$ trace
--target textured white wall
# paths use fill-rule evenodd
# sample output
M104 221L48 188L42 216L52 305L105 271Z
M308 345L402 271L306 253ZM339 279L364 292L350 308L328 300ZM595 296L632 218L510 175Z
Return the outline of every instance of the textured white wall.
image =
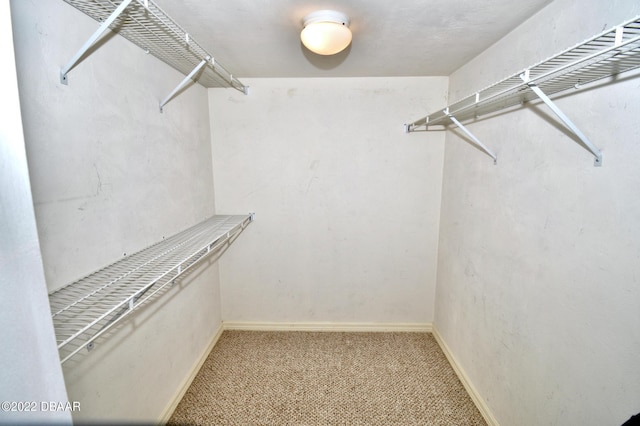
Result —
M207 217L214 209L212 186L208 119L206 90L197 84L166 105L164 114L159 113L158 104L184 77L126 40L112 35L101 47L69 73L69 86L59 83L59 70L97 28L95 21L71 7L56 0L36 1L15 1L14 12L20 89L25 118L25 133L37 217L48 284L52 290L87 274L123 255L156 242L163 236L177 232Z
M460 130L447 131L439 251L435 325L497 419L502 425L616 425L640 411L640 371L637 366L640 349L640 240L639 155L640 77L638 73L612 84L600 84L556 99L559 106L604 153L604 167L593 168L593 156L572 139L544 105L529 106L468 125L471 131L498 154L498 165L460 138ZM592 2L557 0L450 77L450 98L457 99L522 69L640 13L638 1Z
M13 46L9 2L1 2L0 7L0 57L4 66L0 69L0 90L2 97L0 108L3 119L0 128L0 291L0 324L3 343L0 353L0 400L3 404L0 414L0 424L47 422L71 423L71 412L42 410L42 401L68 402L56 347L53 328L50 319L48 301L31 194L22 126ZM31 401L37 405L27 405L27 410L18 409L17 402L22 404ZM4 406L7 402L17 404L8 408Z
M158 103L185 77L119 36L106 38L104 44L69 73L69 86L59 83L59 70L96 29L99 24L62 1L19 0L12 2L19 84L33 196L47 282L50 291L139 249L198 222L214 212L207 91L199 85L190 88L166 106L163 114L159 114ZM69 398L81 402L82 410L74 415L75 420L96 419L156 421L209 343L221 321L217 265L190 275L183 283L121 327L91 352L65 364L64 371Z
M422 323L432 322L444 134L440 133L403 134L403 123L417 118L428 110L446 103L447 78L285 79L257 79L245 82L251 86L250 96L214 89L209 90L216 207L219 213L256 211L256 220L250 232L238 241L220 261L224 319L237 321Z

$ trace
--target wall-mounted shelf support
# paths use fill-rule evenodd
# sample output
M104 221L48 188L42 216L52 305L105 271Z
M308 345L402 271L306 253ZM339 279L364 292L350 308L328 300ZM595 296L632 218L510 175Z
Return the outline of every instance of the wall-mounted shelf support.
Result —
M62 83L66 84L68 71L75 67L106 31L110 29L138 46L145 52L150 54L207 88L228 87L248 94L248 88L228 71L221 63L212 61L212 56L201 46L180 26L170 17L152 0L124 0L120 1L108 0L63 0L100 23L99 28L61 71L60 75ZM199 64L207 58L204 65Z
M594 166L598 167L602 166L602 153L569 118L535 83L530 82L528 69L527 71L519 76L535 94L546 104L567 127L570 131L576 135L584 145L594 156Z
M200 62L178 85L160 104L160 112L163 112L163 108L179 91L183 89L202 68L211 58L207 57Z
M494 165L497 164L497 158L496 154L492 151L478 139L463 125L451 114L449 113L448 109L445 109L444 112L450 119L453 123L459 127L462 131L486 153L494 160Z
M68 85L67 74L80 60L85 54L96 42L104 33L114 21L118 18L131 2L133 0L124 0L102 23L99 27L83 45L60 72L60 80L62 84Z
M602 153L548 97L553 94L578 89L590 83L616 76L624 72L640 68L640 15L636 17L557 54L545 60L451 104L445 110L441 109L409 124L405 124L405 131L409 133L424 129L428 130L434 126L446 126L450 119L459 125L459 121L470 120L540 98L578 138L595 157L594 166L602 166ZM470 137L476 141L464 128L460 127Z

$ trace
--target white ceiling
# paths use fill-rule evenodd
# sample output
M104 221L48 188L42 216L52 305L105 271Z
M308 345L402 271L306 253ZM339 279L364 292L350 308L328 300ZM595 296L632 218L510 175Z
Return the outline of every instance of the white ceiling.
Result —
M288 0L155 0L157 4L187 31L200 44L238 78L268 77L339 77L372 76L446 76L477 55L550 2L550 0ZM345 51L330 57L316 55L306 50L300 43L299 34L303 17L312 12L320 9L333 9L347 14L351 20L353 42Z

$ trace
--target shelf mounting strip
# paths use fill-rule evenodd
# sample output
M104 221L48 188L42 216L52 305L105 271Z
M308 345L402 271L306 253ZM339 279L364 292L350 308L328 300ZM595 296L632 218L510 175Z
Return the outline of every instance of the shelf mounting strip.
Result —
M61 363L65 362L83 349L92 350L95 340L154 296L159 296L173 285L175 280L208 256L231 243L254 219L253 213L248 215L216 215L188 229L138 252L123 258L81 279L52 292L49 296L53 322Z
M640 15L618 26L603 32L579 44L450 105L442 110L405 125L405 129L407 133L437 125L447 125L450 120L462 130L496 162L496 156L465 127L460 122L494 112L539 98L551 109L565 125L584 145L594 155L594 166L602 166L602 153L557 106L549 97L549 95L571 89L578 89L583 85L640 67Z
M151 0L123 0L119 3L113 0L63 0L102 24L98 28L60 71L60 80L62 84L68 85L68 74L92 49L108 29L112 30L187 76L160 104L160 110L184 88L192 81L196 81L206 87L231 87L248 95L248 87L243 84L209 54L184 30Z

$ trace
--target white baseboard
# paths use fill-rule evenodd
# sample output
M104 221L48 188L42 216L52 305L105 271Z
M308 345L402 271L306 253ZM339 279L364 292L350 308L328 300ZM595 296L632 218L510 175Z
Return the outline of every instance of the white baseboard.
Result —
M268 331L307 331L330 332L431 332L432 327L432 323L348 323L326 322L253 322L231 321L224 321L223 326L224 330Z
M170 419L178 405L186 393L197 374L222 334L224 330L224 324L221 324L216 331L206 348L193 366L189 375L183 382L169 404L165 409L157 424L163 425L167 423Z
M489 426L500 426L483 399L475 388L467 375L455 358L444 340L434 324L431 332L447 358L452 367L476 406Z

